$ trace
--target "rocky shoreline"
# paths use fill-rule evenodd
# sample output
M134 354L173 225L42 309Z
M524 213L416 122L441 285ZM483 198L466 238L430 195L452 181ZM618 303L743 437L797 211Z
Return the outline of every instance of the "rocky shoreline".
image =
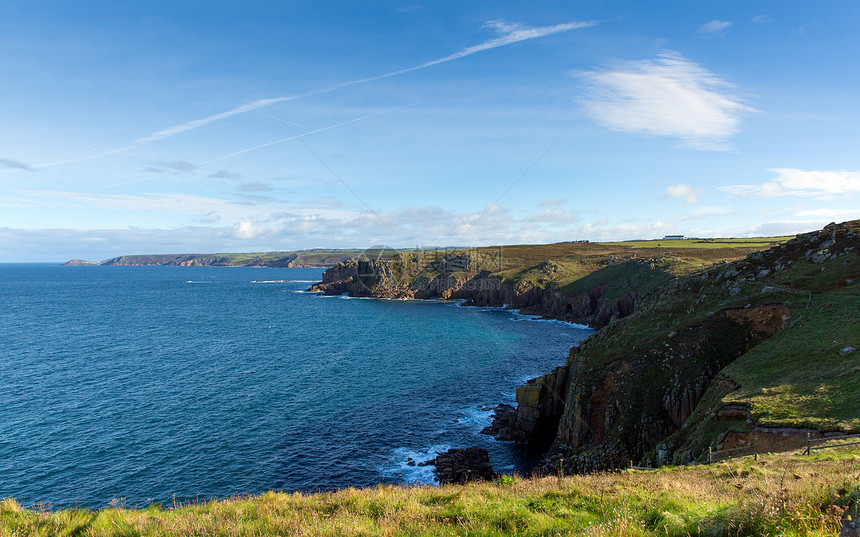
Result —
M628 316L635 311L639 293L635 291L616 296L609 296L610 285L606 284L596 286L588 290L570 295L563 293L553 283L543 288L512 285L490 271L478 271L472 274L457 274L442 272L431 278L409 280L392 270L392 264L398 260L373 260L351 259L335 266L325 272L321 283L313 285L308 291L332 295L348 294L348 296L402 299L441 299L462 300L464 306L489 307L499 307L545 318L583 325L597 329L604 327L614 320Z
M750 418L750 409L739 403L704 412L701 404L737 389L720 371L807 314L797 293L813 295L801 289L837 289L854 283L860 271L856 256L860 246L857 223L828 226L820 231L804 234L770 250L752 253L736 262L717 264L686 276L664 277L655 271L654 259L620 260L588 276L590 284L573 292L561 290L553 281L541 286L523 284L497 272L482 269L479 261L466 255L450 254L428 272L416 258L350 259L324 272L323 281L308 290L320 293L385 298L462 300L464 305L515 309L522 313L595 327L599 331L571 350L566 364L517 388L516 405L498 405L492 424L483 431L499 440L531 443L546 451L544 469L556 472L563 462L565 473L586 472L630 466L688 462L702 459L711 445L718 449L745 445L760 436L763 447L775 450L796 446L795 432L764 427ZM531 269L552 274L554 262L547 261ZM633 275L629 281L618 282L617 274ZM799 428L800 434L824 434ZM849 276L835 281L830 274Z

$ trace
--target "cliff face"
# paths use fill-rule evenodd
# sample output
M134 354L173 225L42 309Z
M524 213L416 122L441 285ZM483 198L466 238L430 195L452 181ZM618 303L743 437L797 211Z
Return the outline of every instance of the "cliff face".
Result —
M186 254L174 255L169 254L165 255L134 255L115 257L99 263L106 266L238 266L261 267L297 267L294 263L297 258L296 254L265 258L258 256L250 256L237 261L233 256Z
M517 407L501 403L496 409L493 423L482 432L499 440L531 443L547 449L554 441L559 425L559 421L564 412L567 393L569 389L570 366L566 365L555 369L549 373L531 380L525 385L519 387L516 392Z
M860 300L847 298L857 294L855 285L860 272L860 227L853 223L802 235L779 247L672 282L625 319L614 322L571 351L561 412L558 398L535 397L533 393L557 392L559 375L546 375L530 382L529 389L517 393L517 408L500 414L493 432L499 438L542 442L546 434L532 417L559 424L547 459L548 468L557 468L563 458L565 471L582 472L627 466L631 461L646 464L689 461L705 456L709 444L715 449L752 444L754 436L763 450L796 445L786 428L762 428L752 420L756 407L747 403L720 404L721 397L741 387L728 377L718 378L722 370L759 345L800 321L821 331L829 329L828 321L818 323L814 316L827 314L828 301L817 311L809 308L816 296L831 293L847 307L848 316L838 321L856 324L860 309ZM832 380L819 404L823 408L843 406L850 415L856 382ZM856 358L833 371L840 378L859 365ZM807 333L804 338L820 338L818 345L830 345L823 333ZM786 364L787 371L770 376L804 377ZM787 346L770 354L793 356L794 348ZM814 391L803 403L808 410L815 407ZM696 412L706 397L714 408ZM860 336L849 328L841 331L849 338ZM779 358L765 367L780 368ZM851 357L851 346L839 352ZM816 368L816 364L804 362L803 367Z
M572 471L585 471L625 466L630 461L639 461L664 438L679 429L687 420L720 370L753 347L773 335L784 326L790 315L789 309L776 305L751 308L722 310L700 323L685 327L669 337L653 339L645 352L622 352L595 360L577 356L573 360L581 360L580 371L570 384L553 449L568 461L564 464ZM581 451L590 447L596 449L600 455Z
M487 268L484 258L456 252L428 263L416 255L403 255L382 260L350 260L329 269L311 290L331 294L396 298L463 299L467 305L511 307L527 313L588 325L602 329L571 351L565 365L517 389L517 406L499 405L493 425L485 431L499 439L531 443L548 448L547 469L562 465L568 472L623 467L631 463L685 462L705 456L709 445L715 448L749 441L750 434L766 434L754 420L757 406L746 401L723 406L721 398L742 388L755 391L755 379L744 386L720 374L742 357L751 356L760 344L774 340L786 330L812 330L807 336L826 346L832 324L860 318L860 297L856 283L860 277L860 222L850 222L800 236L766 251L756 251L735 262L720 262L685 276L676 276L660 264L663 258L603 257L596 262L599 267L564 281L560 276L565 266L549 260L516 271ZM860 390L860 381L840 380L826 397L836 397L850 416L853 390ZM772 354L797 357L797 335L786 338ZM849 327L838 331L855 349L860 331ZM808 395L801 412L815 406L815 386ZM849 429L860 420L851 416L841 421ZM820 297L833 296L816 309L810 307ZM846 371L860 371L860 363L851 362ZM836 303L843 309L827 318ZM763 439L763 445L789 445ZM779 361L767 367L779 370ZM832 398L819 406L831 406Z
M552 282L543 287L507 280L498 274L481 268L469 255L456 254L445 258L429 269L415 256L402 256L382 260L350 259L326 270L321 283L313 286L309 290L329 294L348 294L352 296L419 299L462 299L467 306L506 307L522 312L599 328L605 326L612 320L628 316L635 311L639 292L635 290L613 294L613 285L601 282L586 290L572 293L563 292ZM633 262L637 268L644 271L656 270L646 263ZM600 282L599 270L591 275Z
M205 266L250 267L307 268L331 267L359 252L355 250L319 250L263 252L254 253L204 254L164 254L126 255L105 260L97 263L73 260L64 264L68 266L83 265L128 266Z

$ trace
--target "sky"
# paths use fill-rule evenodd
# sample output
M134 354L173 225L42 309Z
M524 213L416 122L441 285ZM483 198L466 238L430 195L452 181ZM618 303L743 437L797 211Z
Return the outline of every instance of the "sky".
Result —
M224 1L33 1L0 3L0 262L52 262L78 258L96 261L127 254L240 252L328 248L467 246L659 238L669 233L697 237L742 237L793 234L860 217L860 68L860 4L853 2L539 2Z

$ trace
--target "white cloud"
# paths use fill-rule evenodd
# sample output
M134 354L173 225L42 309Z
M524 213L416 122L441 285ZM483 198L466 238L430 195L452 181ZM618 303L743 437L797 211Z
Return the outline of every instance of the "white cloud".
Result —
M164 219L163 215L172 215L172 221L210 223L216 221L230 223L258 217L262 214L272 213L276 210L283 210L283 205L271 198L264 197L235 200L179 193L103 194L83 193L63 191L24 191L16 200L17 204L26 203L35 204L52 209L69 209L85 213L92 213L100 210L136 213L152 223ZM315 209L298 209L306 212L319 211Z
M754 24L768 24L774 22L774 18L769 15L759 15L752 18L751 22Z
M556 207L557 208L548 208L541 212L530 216L529 219L532 222L543 222L551 224L560 225L569 224L577 220L578 216L574 212L561 209Z
M750 237L761 236L779 236L792 235L817 230L822 228L830 222L827 220L798 220L794 221L781 221L767 222L756 226L749 230L745 235ZM743 234L738 234L738 236L743 236Z
M860 210L856 209L833 209L823 208L821 209L803 210L795 213L796 216L805 217L827 218L836 221L842 221L854 219L860 217Z
M540 206L555 207L564 205L569 201L566 199L555 198L546 200L540 202Z
M144 193L137 195L120 195L90 194L62 191L30 191L22 193L42 201L51 200L68 205L89 208L168 213L176 213L194 215L206 214L213 210L228 211L255 211L234 201L188 194L174 193Z
M693 204L699 202L699 195L702 190L700 189L693 189L691 186L681 183L680 184L672 185L666 188L666 197L671 198L685 198L685 204Z
M236 237L240 239L255 239L271 232L271 229L267 226L258 224L251 220L243 220L234 225L234 232Z
M791 168L778 168L769 170L778 176L774 179L759 185L732 185L723 187L719 189L744 197L765 197L794 196L826 198L860 192L860 172L836 171L803 170Z
M715 19L699 27L697 31L700 35L711 36L722 35L733 25L733 21L721 21Z
M581 74L591 87L594 103L590 113L600 123L614 130L673 137L681 140L680 146L704 150L725 150L727 139L739 130L741 112L755 111L736 98L722 92L730 85L695 63L672 51L664 51L656 59L627 63L616 69L588 72Z
M674 230L675 224L671 222L658 221L651 223L623 223L613 224L604 219L580 226L577 230L577 237L586 238L593 241L609 241L618 240L641 239L660 237Z

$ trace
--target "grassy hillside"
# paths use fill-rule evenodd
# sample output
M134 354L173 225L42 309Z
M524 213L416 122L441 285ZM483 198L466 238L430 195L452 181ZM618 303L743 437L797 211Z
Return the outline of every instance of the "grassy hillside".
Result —
M641 263L626 262L608 266L569 285L581 289L600 282L651 290L632 315L616 320L573 351L568 366L577 373L572 381L555 448L568 459L568 468L618 466L628 457L638 461L645 448L647 463L659 462L661 449L674 461L705 459L709 450L757 444L765 449L790 449L811 434L860 431L860 350L860 330L860 221L852 221L799 237L732 263L723 263L676 279L667 270L644 272Z
M561 268L559 278L549 277L546 281L556 281L562 286L577 278L606 266L632 259L649 260L662 265L676 275L687 274L717 262L737 260L751 253L783 243L793 237L769 237L756 239L728 239L692 241L637 241L598 243L560 243L545 245L515 245L480 248L471 251L501 259L500 268L488 267L493 272L503 272L506 277L517 280L529 280L527 274L544 269L546 263L550 262Z
M626 246L640 248L654 248L685 249L689 248L700 249L743 248L752 248L763 250L777 245L793 238L793 236L783 236L779 237L749 238L723 238L701 239L663 240L640 240L604 243L608 245Z
M505 479L501 482L435 487L382 486L364 490L353 489L307 495L270 492L260 496L209 502L195 505L132 509L119 506L98 511L71 509L56 512L23 508L10 498L0 502L0 535L177 536L256 536L260 535L313 536L492 536L513 535L532 536L571 535L616 536L742 536L746 535L837 536L843 520L856 515L860 500L860 450L841 448L808 457L779 455L700 466L666 468L656 471L629 470L580 476Z
M855 354L841 355L838 350L852 345L860 349L860 319L857 315L860 302L860 287L852 286L813 297L806 315L794 326L755 348L725 369L722 373L736 382L740 387L723 398L722 403L745 402L752 406L751 418L761 425L778 426L810 427L822 430L843 430L860 431L860 358Z

